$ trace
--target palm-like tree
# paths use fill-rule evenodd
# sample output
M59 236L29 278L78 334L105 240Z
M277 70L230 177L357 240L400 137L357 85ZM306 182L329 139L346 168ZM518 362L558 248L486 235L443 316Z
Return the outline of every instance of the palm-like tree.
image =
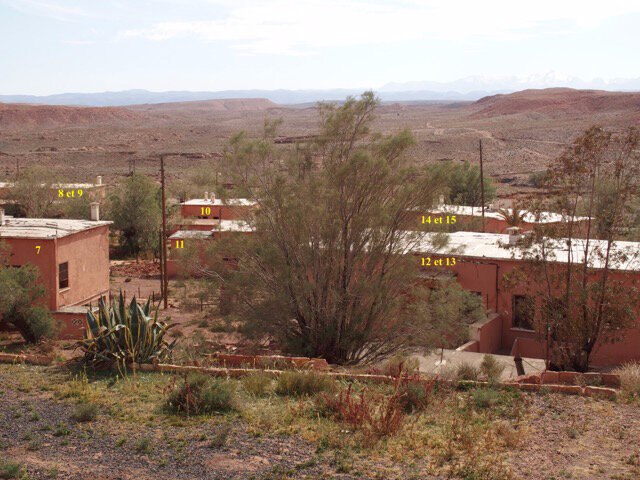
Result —
M524 221L524 219L528 212L526 209L522 209L518 202L513 202L513 208L509 209L507 208L497 208L498 213L507 224L511 227L517 227L521 225Z

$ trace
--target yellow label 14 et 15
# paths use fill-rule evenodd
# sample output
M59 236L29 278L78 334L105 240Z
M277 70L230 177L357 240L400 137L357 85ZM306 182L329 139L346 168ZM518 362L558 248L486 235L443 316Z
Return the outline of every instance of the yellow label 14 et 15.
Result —
M442 216L440 215L436 216L429 215L425 216L422 216L422 224L433 224L438 225L445 224L449 224L451 225L456 224L456 215L450 215Z

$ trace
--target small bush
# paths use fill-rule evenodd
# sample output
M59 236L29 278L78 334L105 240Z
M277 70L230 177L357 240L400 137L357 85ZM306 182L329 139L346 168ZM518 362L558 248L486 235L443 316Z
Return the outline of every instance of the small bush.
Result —
M431 400L435 386L435 380L408 379L403 383L404 389L402 401L405 413L412 413L419 412L425 409Z
M456 372L456 376L457 380L477 381L480 375L479 369L473 365L469 364L470 363L462 362L457 368Z
M203 414L227 412L235 409L235 395L230 383L227 381L203 375L194 375L190 377L185 376L184 383L179 387L172 390L169 394L164 407L170 412L192 414Z
M374 443L380 438L392 435L399 431L403 424L405 417L404 412L403 391L400 380L395 385L393 394L389 396L369 394L365 389L357 396L352 394L352 388L351 384L337 395L322 394L316 400L316 406L321 414L348 425L353 429L362 431L366 443Z
M242 381L245 391L250 394L257 397L263 396L268 393L268 390L272 382L272 377L266 374L262 373L255 373L245 377Z
M173 329L171 333L171 336L174 338L179 338L184 337L184 332L180 329Z
M151 452L153 449L151 441L151 439L147 437L143 437L137 441L135 447L138 452L147 454Z
M231 424L223 424L220 428L214 435L209 443L209 448L220 448L225 445L229 435L231 431Z
M71 432L68 427L64 422L58 422L57 426L56 424L56 429L53 434L55 436L60 436L64 437L68 436Z
M488 382L492 383L496 383L500 380L502 373L505 369L505 365L501 363L497 360L491 355L484 355L480 368L483 376Z
M72 419L78 422L87 422L95 420L98 414L98 409L97 405L90 403L82 404L77 406L71 416Z
M484 409L492 407L502 402L502 395L500 391L494 389L488 388L489 389L481 388L473 391L472 395L472 399L475 406L479 409Z
M275 391L278 395L289 395L293 396L312 395L320 392L335 389L335 381L329 377L313 371L289 371L281 374L278 379Z
M548 175L546 171L540 171L531 173L528 178L528 183L532 186L536 188L543 188L548 180Z
M401 375L411 375L416 373L419 369L419 359L415 357L411 357L404 355L398 354L389 359L385 364L383 368L383 374L394 377Z
M12 462L7 462L1 459L0 460L0 479L14 479L25 478L26 474L25 469L20 463Z
M623 392L630 396L640 396L640 363L636 362L630 362L614 370L613 373L619 376L620 380L620 386Z

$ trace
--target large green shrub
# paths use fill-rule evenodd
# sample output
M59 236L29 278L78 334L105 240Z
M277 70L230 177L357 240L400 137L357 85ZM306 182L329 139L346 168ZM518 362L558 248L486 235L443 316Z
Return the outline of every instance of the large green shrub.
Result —
M34 343L42 339L54 337L57 331L56 324L48 309L41 304L45 301L46 292L44 285L39 282L39 270L34 266L29 264L19 267L13 267L8 265L5 247L0 244L0 324L5 323L12 327L17 329L26 341Z
M163 322L158 321L158 308L152 314L150 300L143 306L139 305L134 297L131 302L127 305L121 292L119 297L111 302L109 307L101 298L97 316L91 310L87 314L88 328L85 332L85 339L79 342L79 346L85 354L84 362L93 366L113 364L115 362L123 362L150 363L155 359L160 361L165 359L170 355L175 344L176 340L169 344L164 337L170 326Z

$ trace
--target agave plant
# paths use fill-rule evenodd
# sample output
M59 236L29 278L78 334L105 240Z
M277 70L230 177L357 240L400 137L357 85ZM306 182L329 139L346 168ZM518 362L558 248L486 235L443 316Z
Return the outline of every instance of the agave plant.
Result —
M169 356L176 343L175 339L170 345L163 337L171 326L157 320L158 308L151 312L152 305L149 300L144 306L139 305L135 297L127 306L121 291L118 299L113 299L108 307L102 298L99 303L97 317L90 309L87 314L87 321L88 327L85 331L85 339L79 342L79 346L85 354L84 360L86 364L95 365L108 365L116 362L131 363L151 363L154 359L163 360Z

